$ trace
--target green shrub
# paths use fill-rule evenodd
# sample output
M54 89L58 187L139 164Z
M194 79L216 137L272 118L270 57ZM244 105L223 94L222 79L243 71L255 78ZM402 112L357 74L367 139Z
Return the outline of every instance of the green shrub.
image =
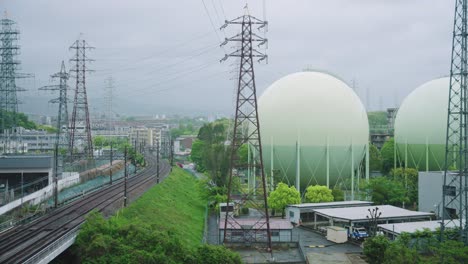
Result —
M383 263L385 255L384 254L388 247L389 247L390 242L385 236L377 235L379 236L372 237L365 240L364 245L363 253L367 258L369 263L372 264L379 264Z

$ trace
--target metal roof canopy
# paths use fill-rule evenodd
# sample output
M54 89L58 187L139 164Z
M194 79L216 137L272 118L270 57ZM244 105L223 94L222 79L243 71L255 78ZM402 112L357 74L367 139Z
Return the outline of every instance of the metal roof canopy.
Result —
M242 226L250 226L252 230L262 230L266 229L266 225L263 223L254 218L236 218L235 221L232 221L232 224L228 225L228 230L243 230ZM279 230L292 230L293 228L292 224L287 220L285 219L270 219L270 229ZM220 230L224 230L225 226L224 225L224 218L220 218L220 220L218 226Z
M28 156L0 156L0 170L10 170L33 169L47 169L47 170L52 168L53 162L52 156Z
M370 201L336 201L338 202L333 202L313 203L306 203L289 205L286 207L293 207L303 209L312 209L327 208L334 207L359 206L371 205L374 203Z
M333 219L334 221L355 222L368 222L369 220L367 216L371 217L368 210L376 209L376 206L364 206L362 207L348 207L342 208L320 209L315 210L316 214L324 217ZM434 213L412 211L405 209L389 205L380 205L382 206L377 206L382 214L379 218L379 221L402 219L411 219L429 217L433 217Z
M414 233L417 231L423 231L423 229L428 229L433 232L437 231L437 228L441 228L441 220L435 221L427 221L407 222L403 223L385 224L379 224L378 227L383 231L397 235L399 235L404 232L409 233ZM459 220L455 220L451 222L449 227L455 227L459 226Z

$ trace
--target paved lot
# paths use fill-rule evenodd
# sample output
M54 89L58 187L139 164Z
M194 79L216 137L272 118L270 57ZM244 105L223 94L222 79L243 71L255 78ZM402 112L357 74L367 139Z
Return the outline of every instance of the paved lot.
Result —
M297 227L293 229L293 241L299 241L303 252L309 259L309 263L315 263L320 264L325 263L358 264L366 263L360 257L362 250L359 246L351 243L337 244L329 241L322 235L301 227ZM254 249L243 248L234 250L240 254L244 263L266 263L271 262L271 258L270 254ZM303 261L299 248L275 249L273 256L277 263L298 262ZM218 235L217 214L210 214L208 221L208 233L207 242L210 244L218 244Z
M361 253L362 249L358 246L350 243L336 244L327 240L324 235L318 234L307 229L299 228L293 228L293 237L297 237L300 241L300 243L303 247L304 253L313 252L317 253L318 252L341 253ZM326 246L324 247L317 247L318 246ZM315 247L309 247L314 245Z
M310 264L326 264L330 263L347 264L362 264L367 263L360 258L363 249L360 246L350 243L337 244L329 241L322 235L303 228L295 228L293 231L293 235L298 237L304 253Z

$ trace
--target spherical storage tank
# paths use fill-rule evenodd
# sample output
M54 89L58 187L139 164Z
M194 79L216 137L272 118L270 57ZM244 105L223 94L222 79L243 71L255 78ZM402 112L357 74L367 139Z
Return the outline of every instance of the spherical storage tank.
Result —
M402 166L406 161L408 167L417 168L418 170L439 171L443 169L445 160L445 145L447 118L449 84L450 80L447 76L427 82L417 88L405 98L398 111L395 120L395 143L397 147L397 166Z
M275 178L296 186L297 166L300 170L300 189L304 189L309 185L326 185L328 174L330 189L346 179L350 180L351 175L357 175L357 170L365 155L369 134L369 129L367 115L363 105L358 97L346 83L335 77L325 73L308 71L290 74L273 83L260 97L258 106L265 170L267 174L271 175L272 165ZM351 173L353 169L356 174Z

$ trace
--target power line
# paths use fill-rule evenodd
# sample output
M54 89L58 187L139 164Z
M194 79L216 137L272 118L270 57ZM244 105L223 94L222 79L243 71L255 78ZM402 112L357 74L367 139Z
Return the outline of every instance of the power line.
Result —
M150 89L154 88L156 86L161 85L170 81L178 80L179 78L179 76L178 76L168 80L167 80L164 82L157 83L149 86L145 88L140 89L137 91L143 92L145 92L140 94L149 94L147 90ZM212 75L214 75L218 74L218 75L223 73L227 73L230 71L223 71L221 72L217 72ZM164 89L160 90L155 91L157 92L171 90L169 89ZM197 71L199 71L207 67L197 69ZM192 72L193 73L196 71Z
M180 64L188 61L193 59L210 52L210 51L214 51L213 47L217 47L217 45L212 45L210 46L204 47L200 49L198 49L194 52L200 51L202 51L195 54L185 58L172 64L164 65L158 67L145 73L145 74L149 75L153 75L155 73L159 71L163 71L171 68ZM140 69L139 65L138 67L129 67L125 69L114 71L109 71L112 69L108 69L109 73L102 74L102 75L97 74L94 76L103 76L108 75L112 73L116 73L117 72L127 70L125 71L132 70L138 70Z
M179 70L175 72L164 74L164 77L174 76L174 75L178 78L198 71L206 68L213 65L213 63L218 61L217 58L206 63L203 63L183 70ZM140 81L144 82L151 81L157 78L160 79L160 76L158 76L152 75L152 77L144 79L132 80L127 80L127 82L122 83L125 84L130 84L136 81ZM167 78L169 79L164 79L158 83L163 83L168 81L169 80L176 79L174 78ZM138 90L142 90L140 89L135 89Z
M201 0L205 9L206 13L208 17L212 27L217 37L219 42L222 42L217 30L217 26L216 28L211 17L208 10L206 5L204 1L205 0ZM224 47L222 47L225 52L226 54L226 51Z

